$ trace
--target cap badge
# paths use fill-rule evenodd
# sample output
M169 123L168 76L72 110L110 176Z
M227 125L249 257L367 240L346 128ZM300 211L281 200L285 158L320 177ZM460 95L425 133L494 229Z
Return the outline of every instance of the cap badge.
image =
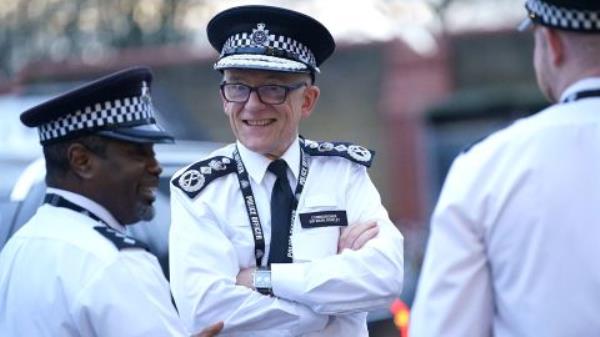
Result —
M144 80L142 83L141 98L143 103L144 102L145 104L149 104L151 103L150 90L146 82Z
M269 31L270 30L265 30L266 25L263 23L258 23L256 29L253 29L251 39L255 45L266 45L268 41Z

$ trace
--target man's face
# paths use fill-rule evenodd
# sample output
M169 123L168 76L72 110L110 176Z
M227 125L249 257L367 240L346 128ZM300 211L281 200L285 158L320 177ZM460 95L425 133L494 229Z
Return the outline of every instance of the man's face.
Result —
M98 163L94 182L96 191L96 201L105 207L122 224L129 224L144 220L151 220L154 216L154 209L152 205L156 198L155 194L159 183L159 175L163 171L155 157L152 144L142 144L113 140L109 140L105 155L96 157Z
M222 97L225 114L229 117L230 125L235 136L242 144L251 150L271 158L278 158L284 153L297 136L300 121L310 115L319 95L319 89L311 85L308 75L268 71L242 70L224 70L224 83L231 83L242 84L254 87L265 85L283 85L290 86L302 83L307 84L289 92L285 100L282 104L268 104L261 102L256 92L252 91L247 102L243 103L229 102Z

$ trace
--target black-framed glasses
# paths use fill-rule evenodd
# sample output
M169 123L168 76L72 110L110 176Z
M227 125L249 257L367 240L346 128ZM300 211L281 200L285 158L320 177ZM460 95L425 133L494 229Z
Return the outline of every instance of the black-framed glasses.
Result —
M284 103L287 97L288 93L301 87L308 85L304 83L300 83L289 85L278 85L274 84L264 85L254 87L239 83L223 83L220 85L221 93L227 102L244 103L248 101L252 91L256 92L260 101L265 104L275 105Z

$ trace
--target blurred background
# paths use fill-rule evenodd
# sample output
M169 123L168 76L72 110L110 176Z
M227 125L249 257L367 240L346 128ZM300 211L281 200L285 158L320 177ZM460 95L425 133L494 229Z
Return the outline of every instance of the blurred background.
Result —
M220 74L211 68L217 54L208 43L205 31L206 22L217 12L233 6L252 3L283 6L314 16L330 29L337 42L336 53L320 67L322 72L317 78L322 94L315 113L302 126L302 135L313 140L341 140L359 143L377 151L376 160L370 172L391 217L405 236L406 274L402 300L411 305L428 232L428 220L451 161L462 149L518 118L531 114L547 104L536 87L532 65L532 36L516 31L516 26L525 17L524 0L283 0L261 1L207 0L0 0L0 166L3 172L0 188L10 185L19 174L23 163L33 160L41 153L35 131L22 128L17 116L26 108L85 81L128 66L146 64L154 69L153 101L160 111L162 122L178 139L226 142L234 141L218 97ZM371 326L372 336L393 335L390 319Z

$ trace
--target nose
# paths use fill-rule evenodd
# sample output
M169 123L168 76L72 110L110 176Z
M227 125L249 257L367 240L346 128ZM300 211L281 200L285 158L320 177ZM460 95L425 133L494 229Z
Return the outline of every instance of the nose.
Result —
M250 109L255 108L260 108L264 107L265 104L261 101L256 90L252 90L249 97L247 102L246 102L245 106Z
M154 155L150 157L148 161L148 171L153 175L158 176L162 173L163 169L162 167Z

